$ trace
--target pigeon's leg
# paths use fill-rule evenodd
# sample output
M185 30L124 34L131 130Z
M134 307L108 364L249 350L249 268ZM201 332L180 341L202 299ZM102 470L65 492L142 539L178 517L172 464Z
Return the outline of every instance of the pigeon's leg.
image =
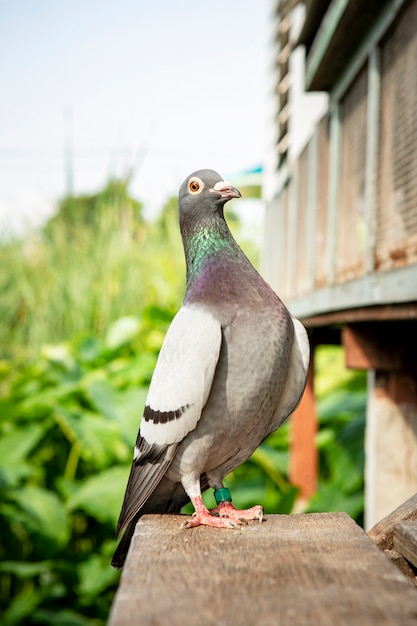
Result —
M186 528L193 528L202 525L220 528L235 528L242 523L240 521L211 515L209 511L203 502L199 482L199 478L197 483L193 484L192 488L187 491L195 510L193 518L184 522L183 526Z
M188 520L184 523L184 528L193 528L201 525L210 526L218 528L237 528L242 523L237 519L233 520L228 518L213 516L206 507L203 502L201 496L191 499L193 505L195 509L195 513L192 519Z
M227 518L227 519L239 522L253 520L258 520L262 523L263 515L263 507L259 505L256 505L248 509L241 510L234 507L232 503L232 500L229 489L222 486L214 491L214 495L218 506L210 510L210 513L216 514L221 518Z

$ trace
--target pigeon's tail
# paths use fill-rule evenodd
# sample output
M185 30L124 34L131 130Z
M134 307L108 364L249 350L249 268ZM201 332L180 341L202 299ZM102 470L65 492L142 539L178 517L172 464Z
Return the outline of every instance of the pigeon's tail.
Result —
M114 568L118 569L122 568L125 562L126 558L134 532L139 516L137 516L129 523L116 549L112 559L111 564Z
M124 565L137 522L143 515L152 514L180 513L183 506L189 502L189 498L185 492L181 484L170 481L167 477L164 477L146 503L126 526L125 530L112 558L111 565L115 568L120 570Z

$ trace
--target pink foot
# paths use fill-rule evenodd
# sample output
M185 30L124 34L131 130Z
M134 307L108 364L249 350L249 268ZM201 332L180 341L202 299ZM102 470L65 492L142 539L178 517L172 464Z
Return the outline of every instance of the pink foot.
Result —
M211 513L218 514L220 518L227 518L239 522L253 520L257 520L262 523L263 515L263 507L259 505L254 506L248 509L241 510L234 507L232 503L227 501L218 504L216 508L210 510Z
M234 519L230 519L224 516L220 517L211 515L209 511L204 504L201 497L191 499L195 509L195 513L192 519L186 521L183 525L186 528L193 528L202 525L220 528L237 528L241 523L237 517Z

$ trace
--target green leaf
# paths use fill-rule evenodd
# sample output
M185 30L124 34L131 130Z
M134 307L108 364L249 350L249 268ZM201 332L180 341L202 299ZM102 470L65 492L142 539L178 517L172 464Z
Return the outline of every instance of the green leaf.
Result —
M90 478L83 482L75 493L68 499L67 506L69 511L80 509L99 521L103 523L110 522L112 526L116 526L124 491L126 487L129 471L129 467L118 466L104 471L97 475Z
M333 422L337 419L345 423L354 416L364 412L366 405L366 391L357 391L339 390L330 394L318 402L318 407L320 419L320 423Z
M354 519L363 511L364 503L364 498L363 491L353 494L346 495L338 489L331 483L321 483L319 485L317 494L310 500L308 507L305 512L346 512Z
M58 365L65 370L69 371L73 371L79 369L69 347L67 344L62 343L60 344L45 344L42 348L41 353L43 357L51 363Z
M19 626L25 623L27 617L29 617L37 607L41 604L44 599L46 592L38 588L33 587L28 583L12 600L2 616L2 626Z
M297 497L299 493L299 489L291 484L291 488L280 494L280 498L279 500L278 507L276 511L283 514L290 514L293 510Z
M328 456L331 473L332 481L334 488L344 494L349 494L363 485L363 475L364 469L363 464L357 464L355 459L346 448L335 443L328 451Z
M113 461L128 461L130 449L123 440L121 428L117 422L103 419L101 416L76 406L69 408L64 405L58 405L54 416L56 421L69 441L78 446L81 457L90 462L94 468L101 468L109 464Z
M339 485L342 490L347 493L363 488L365 459L364 448L365 426L365 415L364 413L355 419L350 420L347 424L338 434L334 444L329 450L329 459L333 468L333 476L335 483Z
M29 562L17 561L4 561L0 563L0 572L12 574L21 579L29 579L49 571L52 565L52 561Z
M281 491L285 491L287 487L287 482L278 467L278 462L283 460L282 459L279 454L265 446L259 446L251 456L251 460L263 469L263 470ZM285 464L285 472L287 469L287 464Z
M145 404L146 398L148 392L147 388L140 387L138 388L128 389L118 395L118 404L120 416L120 425L126 441L132 450L135 442Z
M117 388L124 388L128 386L140 387L149 385L155 366L158 355L154 352L148 351L127 359L116 359L109 364L109 370L112 382Z
M32 424L23 428L15 429L7 434L3 434L0 440L0 466L18 465L37 444L42 437L44 433L42 425Z
M17 428L8 433L3 435L0 439L0 483L2 482L9 486L16 486L20 479L30 474L31 470L30 466L25 461L26 457L39 442L44 435L44 430L40 424L31 424L23 428Z
M117 409L117 398L116 391L107 379L101 377L95 378L89 378L86 385L86 392L89 399L100 414L110 420L119 421L119 417Z
M0 398L0 423L9 423L15 419L16 413L17 397L8 397Z
M113 323L109 328L106 337L106 346L112 350L115 350L135 339L140 330L140 322L136 317L130 316L120 318Z
M103 555L93 554L78 567L79 580L79 594L83 597L86 604L91 604L95 597L102 593L105 589L115 584L119 579L119 572L110 567L108 557Z
M9 494L9 498L16 503L20 510L26 514L22 519L24 525L28 531L40 536L48 551L53 552L62 548L67 544L70 533L68 516L64 507L60 500L55 493L48 491L37 486L28 485L23 487L16 491Z
M129 445L129 449L133 449L134 442L136 438L148 390L144 387L132 388L117 392L111 384L105 379L94 379L86 387L86 394L92 404L98 413L110 420L117 421L124 441Z
M81 340L77 346L77 352L76 356L81 362L91 364L95 362L99 357L101 353L102 348L100 343L97 338L93 337L86 337Z
M58 611L54 611L45 609L37 609L33 615L33 621L44 626L51 624L53 626L97 626L103 622L94 619L90 619L77 612L70 609L62 609Z

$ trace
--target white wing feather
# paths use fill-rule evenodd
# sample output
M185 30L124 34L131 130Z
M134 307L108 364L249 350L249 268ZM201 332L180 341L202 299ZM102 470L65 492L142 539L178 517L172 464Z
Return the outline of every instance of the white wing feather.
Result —
M195 306L183 306L172 321L161 349L152 378L145 406L150 407L151 419L141 418L140 435L150 444L167 445L181 441L188 433L195 428L209 395L220 351L222 338L221 326L208 309ZM158 412L171 415L170 419L157 421L152 419L153 412ZM173 417L172 412L177 412L177 416Z

